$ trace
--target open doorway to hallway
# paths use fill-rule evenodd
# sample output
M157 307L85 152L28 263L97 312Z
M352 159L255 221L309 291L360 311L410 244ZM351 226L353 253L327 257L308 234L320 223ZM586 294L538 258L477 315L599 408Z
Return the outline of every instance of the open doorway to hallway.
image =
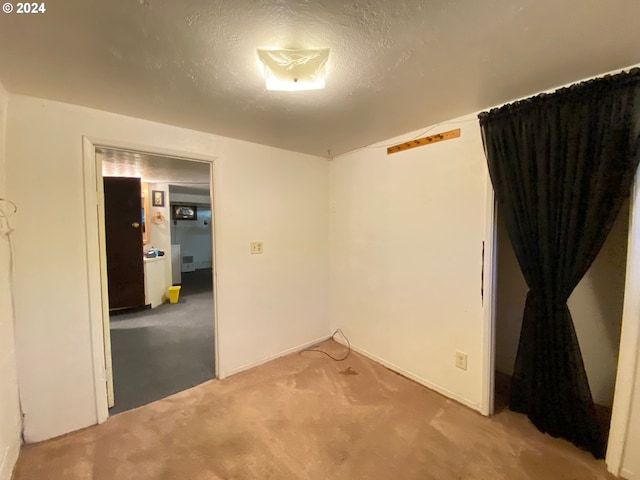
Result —
M108 326L105 330L105 359L108 371L112 372L109 400L110 415L143 405L215 378L213 271L213 225L210 163L107 148L96 148L96 154L104 182L105 248L109 305ZM138 252L133 261L144 273L139 287L142 300L131 304L112 301L123 281L113 280L118 273L117 264L121 256L122 236L113 223L121 222L124 229L135 230ZM111 212L110 184L124 179L139 179L139 192L128 201L136 205L137 218L126 218L119 212ZM182 225L181 236L176 237L174 230L186 221L188 228ZM179 216L190 209L192 216Z

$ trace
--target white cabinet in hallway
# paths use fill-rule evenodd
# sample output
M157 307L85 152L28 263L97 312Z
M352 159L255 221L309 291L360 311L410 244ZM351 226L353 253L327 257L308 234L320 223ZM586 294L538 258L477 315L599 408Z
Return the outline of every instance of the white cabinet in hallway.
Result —
M166 298L167 287L165 284L165 256L160 257L150 258L144 258L144 270L145 304L151 305L151 308L155 308L163 303Z

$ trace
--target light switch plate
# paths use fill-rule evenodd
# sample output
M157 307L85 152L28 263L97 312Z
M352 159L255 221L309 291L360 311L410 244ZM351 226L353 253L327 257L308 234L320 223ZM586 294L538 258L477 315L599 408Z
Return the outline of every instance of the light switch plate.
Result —
M255 241L250 243L250 253L253 254L262 254L263 252L263 242L259 241Z
M460 369L465 370L467 370L467 354L459 351L456 351L455 356L455 366Z

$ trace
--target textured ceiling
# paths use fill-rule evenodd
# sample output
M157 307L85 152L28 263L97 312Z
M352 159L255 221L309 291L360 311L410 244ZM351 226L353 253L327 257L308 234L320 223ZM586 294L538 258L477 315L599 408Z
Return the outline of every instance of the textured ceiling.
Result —
M640 0L433 0L415 1L363 0L232 0L163 1L159 0L49 0L44 14L0 14L0 80L11 93L20 93L62 101L318 155L337 154L419 128L583 78L640 62ZM266 92L256 59L256 47L310 48L330 47L326 90L306 92Z
M176 191L180 193L209 193L210 177L209 164L205 163L143 153L102 148L98 148L96 153L102 156L102 176L139 177L145 182L156 183L166 183L177 186Z

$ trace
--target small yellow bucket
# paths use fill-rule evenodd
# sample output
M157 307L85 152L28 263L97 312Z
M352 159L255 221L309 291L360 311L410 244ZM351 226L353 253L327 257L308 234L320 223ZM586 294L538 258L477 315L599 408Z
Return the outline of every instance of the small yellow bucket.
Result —
M168 288L168 292L169 300L171 304L175 304L178 303L180 290L181 290L181 286L172 286Z

